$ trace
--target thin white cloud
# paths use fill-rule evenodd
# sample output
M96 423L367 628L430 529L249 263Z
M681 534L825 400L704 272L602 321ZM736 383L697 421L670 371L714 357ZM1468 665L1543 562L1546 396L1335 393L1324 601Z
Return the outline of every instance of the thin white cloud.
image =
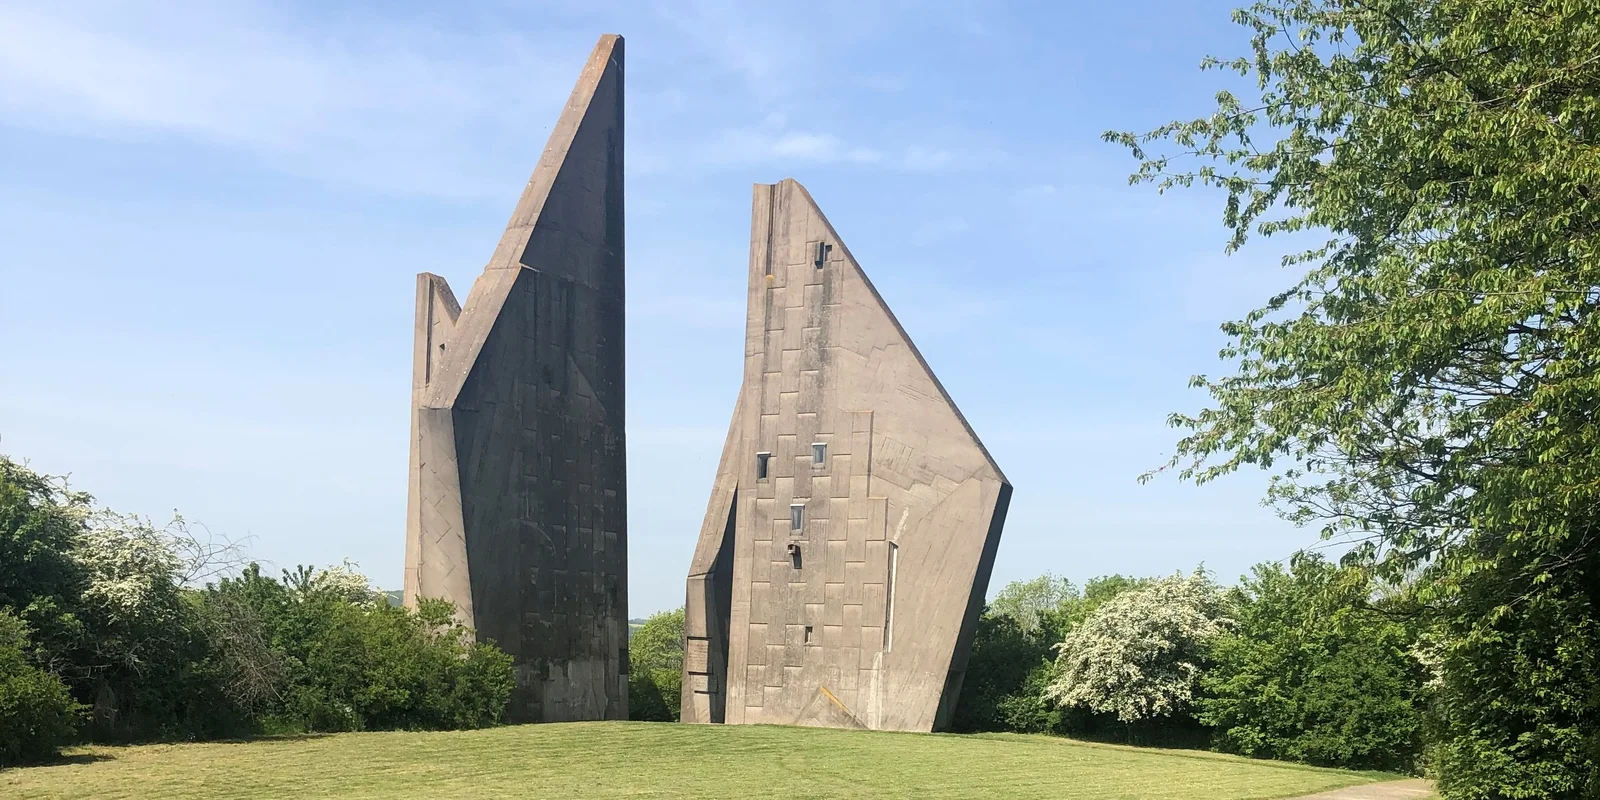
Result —
M394 9L313 23L282 8L253 0L221 0L212 4L23 0L0 8L0 125L82 137L180 141L244 155L271 169L333 183L418 194L499 198L514 190L535 158L584 53L569 30L465 13L461 25L445 29ZM677 165L789 162L855 164L917 172L969 169L995 163L992 155L945 135L905 144L905 132L840 133L789 122L780 111L811 107L816 90L868 84L880 91L898 89L903 78L844 75L826 53L861 45L886 30L885 8L831 0L815 11L827 24L829 48L817 47L813 27L792 25L793 10L767 9L724 0L689 0L655 7L689 47L649 55L670 60L678 77L662 84L642 81L629 96L642 128L658 135L629 145L631 166L643 174L670 172ZM727 73L740 75L743 91L769 118L760 125L707 138L695 129L728 108Z
M549 64L528 41L512 36L447 34L393 20L363 20L359 30L332 29L312 38L272 10L246 3L196 6L109 4L0 7L0 121L12 126L103 138L174 137L247 152L278 169L391 189L444 194L475 194L498 182L462 141L475 132L515 130L520 136L549 127L539 112L557 106L569 86L574 64ZM518 148L536 152L539 142ZM526 102L505 103L509 95Z
M703 153L705 160L714 163L745 163L775 161L818 163L844 162L873 163L883 160L883 154L875 149L851 144L832 134L797 130L785 130L781 128L782 116L769 117L768 124L755 128L744 128L727 131Z
M773 111L757 126L736 128L726 131L702 151L703 161L714 164L736 164L770 162L829 163L854 163L910 172L938 172L979 167L997 162L1005 156L997 151L965 151L921 144L886 147L852 142L832 133L789 128L787 116Z

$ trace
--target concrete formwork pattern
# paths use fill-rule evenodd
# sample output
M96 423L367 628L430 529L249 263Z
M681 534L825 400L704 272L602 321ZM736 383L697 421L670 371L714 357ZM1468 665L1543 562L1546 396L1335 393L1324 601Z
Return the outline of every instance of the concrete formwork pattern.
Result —
M744 376L688 579L682 718L694 722L765 723L924 731L948 727L1011 495L1010 485L809 194L793 179L754 190Z
M490 260L461 308L442 277L418 275L414 355L413 402L404 602L439 597L453 601L464 621L514 656L517 681L508 718L516 722L622 719L627 717L627 550L624 377L623 39L607 34L591 55Z

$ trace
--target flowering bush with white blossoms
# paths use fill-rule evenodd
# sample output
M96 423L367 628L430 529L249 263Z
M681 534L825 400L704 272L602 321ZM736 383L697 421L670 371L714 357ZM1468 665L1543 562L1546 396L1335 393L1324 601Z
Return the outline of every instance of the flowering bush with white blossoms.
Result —
M321 593L355 604L369 604L382 602L381 594L372 584L369 578L361 572L358 564L346 558L341 564L317 570L311 576L308 587L310 592Z
M176 596L182 564L167 532L156 528L150 520L136 515L125 515L106 509L97 509L88 516L78 547L72 551L72 556L81 566L88 580L82 598L97 608L113 623L168 624L176 613Z
M1055 678L1048 688L1048 696L1060 705L1115 715L1122 723L1171 716L1186 711L1194 696L1194 689L1204 668L1209 644L1232 626L1223 592L1200 570L1189 576L1174 575L1122 594L1100 606L1082 624L1072 628L1058 647Z

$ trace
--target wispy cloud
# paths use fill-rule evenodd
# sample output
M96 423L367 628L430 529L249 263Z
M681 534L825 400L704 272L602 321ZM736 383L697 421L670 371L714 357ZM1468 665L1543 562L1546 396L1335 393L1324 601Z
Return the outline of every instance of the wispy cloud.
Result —
M714 164L736 164L766 162L823 163L853 163L909 172L935 172L982 167L994 163L1004 156L996 151L967 150L917 143L863 143L846 139L834 133L791 127L785 115L775 112L768 115L760 125L728 129L701 150L703 162Z
M557 106L570 83L574 64L551 64L531 42L515 36L450 34L396 20L363 20L358 29L323 31L314 39L273 10L247 3L149 5L103 4L0 8L0 117L8 125L99 138L145 138L171 136L246 152L278 169L397 190L470 195L482 191L488 171L458 143L470 133L548 128L530 113ZM505 104L506 96L529 98L531 102Z
M837 162L874 163L882 161L884 157L880 151L871 148L851 145L833 134L796 130L773 130L745 128L728 131L703 153L705 160L714 163L744 163L774 161L825 163Z

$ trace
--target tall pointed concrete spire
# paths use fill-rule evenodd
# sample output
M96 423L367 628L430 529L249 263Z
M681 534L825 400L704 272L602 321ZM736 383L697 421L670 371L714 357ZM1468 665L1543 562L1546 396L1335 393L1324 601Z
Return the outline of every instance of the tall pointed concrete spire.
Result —
M405 586L406 604L437 597L450 600L482 639L493 640L515 658L517 683L509 716L519 722L626 718L627 581L624 368L623 39L606 34L594 49L494 252L461 309L443 278L428 273L418 276Z
M788 180L754 188L744 377L688 578L682 718L686 721L783 724L925 731L949 726L1010 499L1010 485L838 235L800 183Z

